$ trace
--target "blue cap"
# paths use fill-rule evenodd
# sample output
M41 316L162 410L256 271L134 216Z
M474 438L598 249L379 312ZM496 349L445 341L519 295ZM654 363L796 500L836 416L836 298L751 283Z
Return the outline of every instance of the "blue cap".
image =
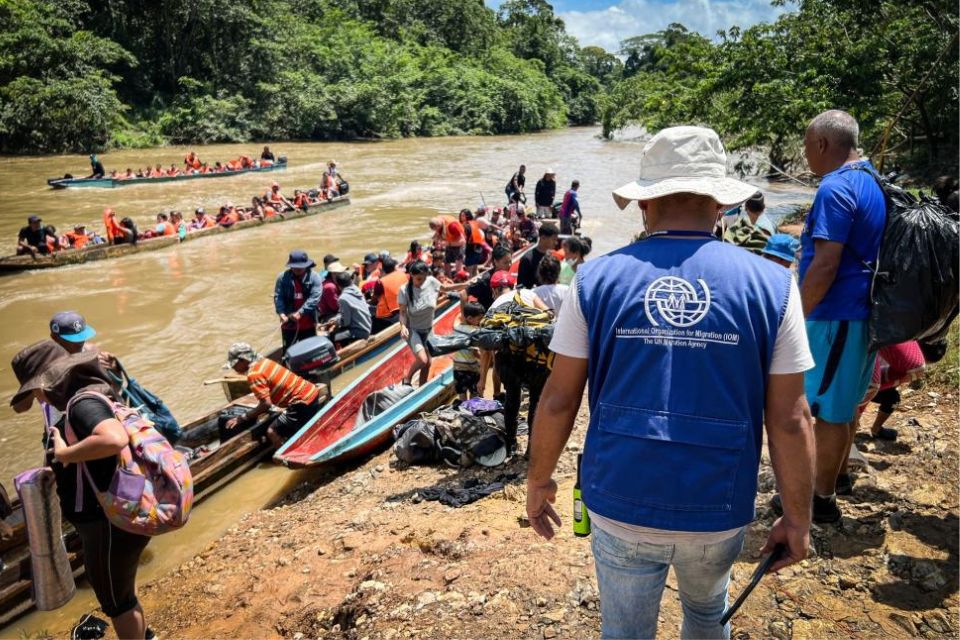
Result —
M83 316L78 313L71 311L56 313L50 321L50 328L51 334L69 342L78 343L88 340L96 335L94 328L88 325Z
M771 236L766 245L762 251L763 254L770 255L787 261L792 263L796 258L796 254L800 246L799 240L788 234L784 233L779 233Z

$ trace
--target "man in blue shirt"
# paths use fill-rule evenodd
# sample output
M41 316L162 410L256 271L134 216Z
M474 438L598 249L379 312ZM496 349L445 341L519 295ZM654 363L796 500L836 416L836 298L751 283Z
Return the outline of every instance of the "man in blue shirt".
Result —
M578 180L574 180L571 185L571 188L565 193L558 216L560 223L560 234L569 235L573 233L572 218L574 211L578 216L582 215L580 210L578 198L578 191L580 184Z
M657 133L642 150L640 179L613 192L620 208L638 200L649 237L580 266L561 308L550 347L557 355L535 416L527 488L527 513L534 531L549 540L560 520L553 507L558 487L551 477L573 427L588 378L590 416L580 473L582 496L592 522L593 548L600 591L603 638L653 638L656 633L660 601L670 566L674 567L684 614L681 638L729 638L730 626L718 623L726 610L730 568L741 550L746 528L753 519L764 423L774 471L783 496L784 516L773 523L764 552L785 544L787 555L772 566L774 570L805 559L808 549L813 473L812 421L804 394L803 372L812 366L797 285L789 270L713 237L712 230L722 212L754 195L755 187L726 177L726 155L715 131L698 127L672 127Z
M838 477L856 431L856 408L863 398L873 373L875 354L868 351L868 321L870 310L871 266L876 264L886 218L885 195L868 170L874 171L868 160L861 160L857 150L859 129L856 120L845 111L831 110L818 115L807 128L804 140L806 157L812 172L823 177L806 221L801 238L802 250L799 269L803 305L815 368L807 373L805 382L807 398L816 421L817 467L814 504L814 522L836 522L842 515L836 501L836 493L850 493L850 476Z

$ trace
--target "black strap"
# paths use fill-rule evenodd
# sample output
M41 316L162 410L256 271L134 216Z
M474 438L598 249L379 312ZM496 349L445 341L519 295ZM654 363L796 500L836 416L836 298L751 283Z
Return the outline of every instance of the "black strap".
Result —
M834 342L831 346L821 383L817 393L818 396L826 393L836 375L844 351L849 329L849 321L843 319L839 324Z

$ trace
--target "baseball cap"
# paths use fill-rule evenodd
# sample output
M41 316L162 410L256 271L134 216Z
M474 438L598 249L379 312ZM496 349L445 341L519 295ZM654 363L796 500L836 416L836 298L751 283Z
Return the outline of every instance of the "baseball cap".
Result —
M490 284L491 288L512 287L515 283L515 277L508 271L501 270L494 273L491 278Z
M68 342L79 343L88 340L96 335L95 329L87 324L85 319L81 314L71 311L56 313L50 321L50 329L51 333Z
M374 253L369 253L364 256L363 263L367 264L375 262L380 259L379 258L378 254Z
M259 355L249 343L243 342L236 342L229 347L227 358L227 367L231 368L241 359L251 363L260 359Z
M339 261L339 258L332 254L326 254L323 258L323 263L325 267L332 263Z

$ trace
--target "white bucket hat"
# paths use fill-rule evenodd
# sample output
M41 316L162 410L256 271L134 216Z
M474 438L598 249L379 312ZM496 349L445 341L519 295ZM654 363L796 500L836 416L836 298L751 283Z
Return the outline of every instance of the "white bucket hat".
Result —
M691 193L713 197L720 205L728 206L738 204L748 199L758 191L756 187L726 176L726 155L718 134L710 128L687 126L665 128L650 139L641 152L639 179L614 190L613 197L620 209L624 209L631 201L649 200L679 193Z

